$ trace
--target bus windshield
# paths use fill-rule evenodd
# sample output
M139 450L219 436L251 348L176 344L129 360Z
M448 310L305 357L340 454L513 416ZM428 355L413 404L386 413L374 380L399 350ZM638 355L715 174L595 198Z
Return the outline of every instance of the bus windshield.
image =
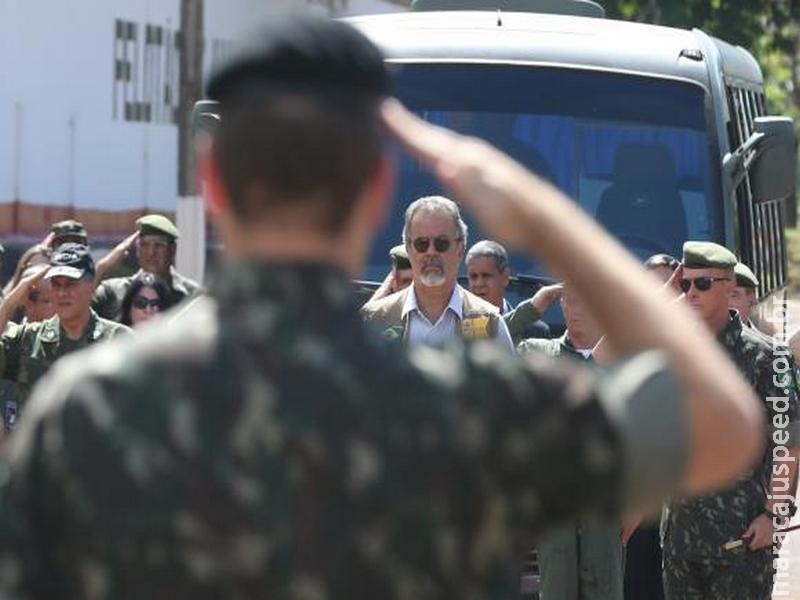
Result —
M706 96L702 87L684 81L575 69L511 65L430 63L397 65L395 95L426 120L484 138L559 187L599 221L642 260L661 251L679 256L683 241L713 239L721 229L719 207L711 200L717 193L713 182L719 175L706 126ZM391 220L374 246L366 277L380 281L388 270L388 248L400 242L405 207L417 197L443 193L431 174L405 155L400 160L394 211ZM510 256L513 275L549 277L540 264L528 257ZM469 244L486 237L465 217L470 227Z

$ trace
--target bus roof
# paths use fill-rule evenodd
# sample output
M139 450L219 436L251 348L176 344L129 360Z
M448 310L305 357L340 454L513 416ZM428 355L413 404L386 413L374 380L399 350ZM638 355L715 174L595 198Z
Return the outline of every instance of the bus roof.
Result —
M705 61L709 59L701 36L695 31L607 19L546 14L491 11L436 11L401 13L355 17L348 19L378 44L391 60L430 61L528 63L565 66L688 79L708 87L708 74ZM729 62L738 79L761 82L758 66L747 51L713 39L725 63ZM704 60L697 60L698 52L703 52Z

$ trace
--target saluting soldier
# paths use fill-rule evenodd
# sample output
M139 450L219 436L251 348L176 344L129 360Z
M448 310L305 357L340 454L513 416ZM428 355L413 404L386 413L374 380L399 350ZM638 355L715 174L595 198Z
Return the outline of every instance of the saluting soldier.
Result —
M116 260L121 260L124 255L123 246L135 246L137 260L140 268L137 273L129 277L121 277L105 279L97 287L93 302L93 309L102 317L117 321L121 318L122 301L134 278L143 272L153 273L167 284L170 293L169 302L170 306L176 305L186 299L191 299L203 292L202 285L179 273L173 266L179 234L177 227L164 215L152 214L139 218L136 222L138 235L130 236L112 252ZM114 265L104 265L105 272Z
M130 328L98 317L91 308L91 300L94 289L94 262L86 245L67 243L61 245L51 256L49 265L27 275L10 292L0 305L0 330L4 330L0 343L0 377L17 383L17 399L5 401L4 418L7 428L12 428L33 386L58 359L67 354L103 340L130 333ZM21 324L9 322L10 316L15 309L24 303L31 288L45 279L56 315L42 321L27 321Z
M541 598L546 599L553 598L561 600L622 600L624 568L623 529L619 521L606 522L595 520L587 520L565 525L545 534L537 541L536 550L541 580ZM601 331L573 292L568 289L561 289L559 295L561 308L565 318L566 330L559 339L527 339L518 345L519 354L543 353L549 356L574 361L591 361L593 348L601 338ZM626 530L625 535L629 535L632 531Z
M691 241L684 243L680 287L689 303L753 388L772 427L766 431L765 448L762 458L732 484L721 491L694 499L677 500L669 504L662 519L665 594L669 600L723 599L730 600L769 600L773 585L773 546L781 537L779 529L795 512L794 502L787 499L797 487L797 463L800 420L794 362L787 348L752 328L744 326L735 311L729 310L729 296L736 283L734 271L737 259L731 251L715 243Z
M169 328L64 359L37 388L29 412L0 458L0 586L12 596L35 598L305 599L362 600L509 598L518 580L507 572L533 532L578 514L616 514L649 506L671 491L696 493L728 481L759 453L757 430L764 425L757 401L706 333L691 331L684 309L654 302L649 281L632 258L567 198L488 145L429 126L386 99L391 82L379 50L349 24L308 15L274 16L266 30L209 81L209 95L220 102L221 120L211 148L199 159L211 207L229 256L212 294ZM403 141L495 238L534 254L587 298L587 306L625 361L603 374L562 368L546 358L525 362L491 343L458 344L447 350L389 344L362 322L352 297L350 279L361 273L372 241L390 209L392 169L387 130ZM626 326L633 312L643 329Z

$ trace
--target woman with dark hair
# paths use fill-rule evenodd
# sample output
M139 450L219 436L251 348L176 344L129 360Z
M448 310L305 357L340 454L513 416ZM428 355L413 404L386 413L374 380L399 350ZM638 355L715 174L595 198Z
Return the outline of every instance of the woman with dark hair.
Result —
M169 301L169 290L166 283L151 273L143 272L135 277L123 298L122 302L120 323L130 326L135 326L140 323L157 317L170 306Z

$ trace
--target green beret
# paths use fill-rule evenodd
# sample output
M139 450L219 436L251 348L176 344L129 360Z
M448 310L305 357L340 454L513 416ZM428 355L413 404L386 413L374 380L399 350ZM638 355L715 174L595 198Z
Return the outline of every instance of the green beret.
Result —
M139 218L136 222L137 227L142 234L156 234L165 235L175 240L180 236L178 230L170 220L162 215L154 214L150 214Z
M757 288L759 284L758 279L748 266L743 263L739 262L734 267L734 271L736 278L736 285L741 287L752 288Z
M54 223L51 227L51 231L56 238L70 236L87 238L87 233L83 224L76 220L70 219Z
M732 269L738 261L735 255L728 249L718 244L712 242L698 241L686 241L683 246L683 266L687 268L715 268Z
M402 243L390 249L389 254L393 265L397 268L403 269L410 268L410 263L406 248Z

